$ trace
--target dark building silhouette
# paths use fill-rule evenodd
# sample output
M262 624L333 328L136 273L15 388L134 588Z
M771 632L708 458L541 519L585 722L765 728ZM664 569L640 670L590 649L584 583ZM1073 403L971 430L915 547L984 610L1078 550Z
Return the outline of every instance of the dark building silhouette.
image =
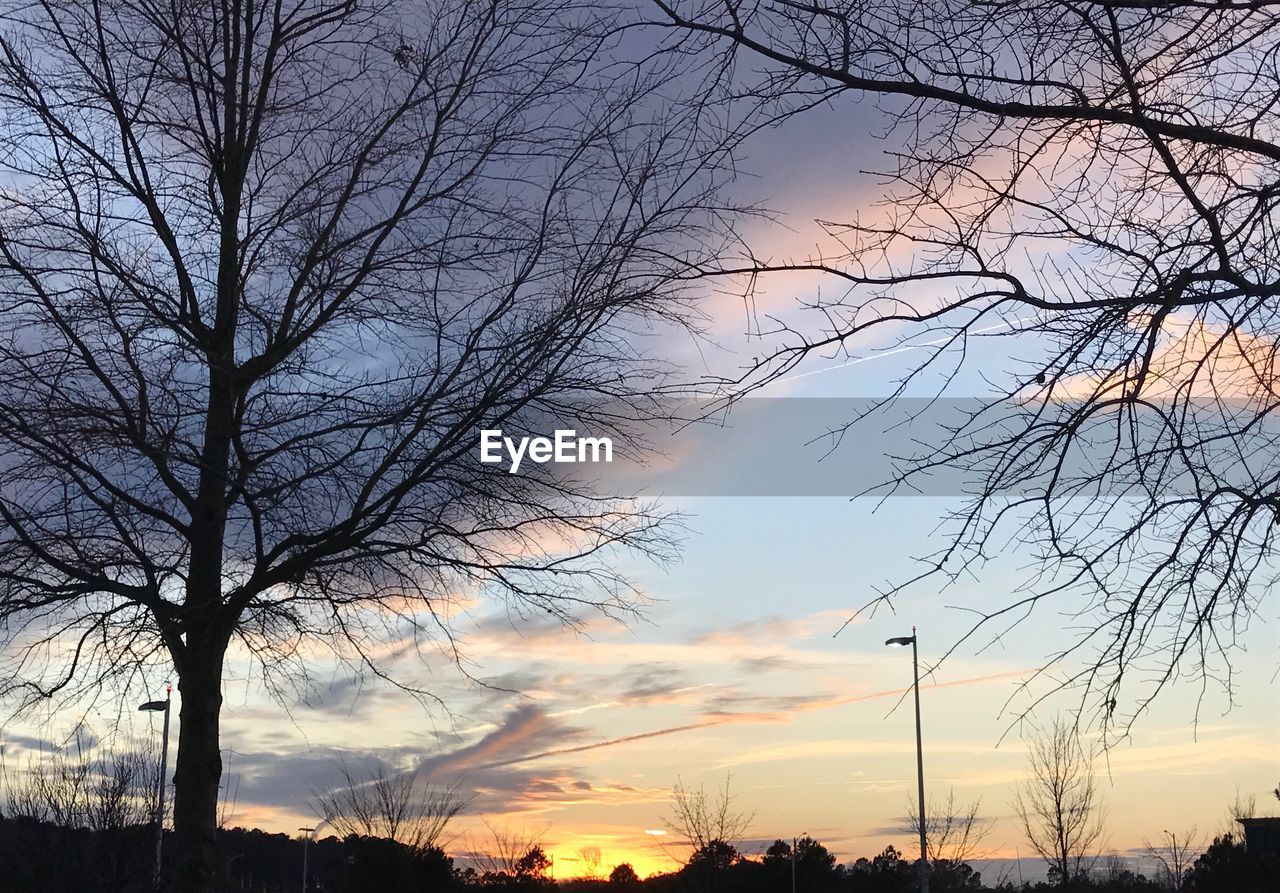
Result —
M1259 818L1242 818L1237 820L1243 827L1246 845L1249 852L1261 858L1269 860L1280 859L1280 817L1263 817Z

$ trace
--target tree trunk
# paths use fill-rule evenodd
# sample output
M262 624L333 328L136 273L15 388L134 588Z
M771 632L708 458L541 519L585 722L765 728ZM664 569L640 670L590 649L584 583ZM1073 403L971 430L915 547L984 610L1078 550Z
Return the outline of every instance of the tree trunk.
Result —
M212 642L193 641L188 637L189 653L177 684L181 697L180 726L174 782L174 828L177 847L174 876L178 893L215 893L218 869L216 832L219 785L222 769L219 744L219 727L223 649Z
M218 791L222 768L219 744L222 669L226 650L235 621L229 622L222 603L223 557L228 507L226 493L236 397L233 379L237 298L235 222L240 202L231 200L223 228L217 311L213 337L216 344L209 357L209 392L206 414L200 485L192 518L189 571L183 617L187 636L177 664L182 702L175 777L174 828L178 846L175 873L177 893L216 893L219 864L217 841Z

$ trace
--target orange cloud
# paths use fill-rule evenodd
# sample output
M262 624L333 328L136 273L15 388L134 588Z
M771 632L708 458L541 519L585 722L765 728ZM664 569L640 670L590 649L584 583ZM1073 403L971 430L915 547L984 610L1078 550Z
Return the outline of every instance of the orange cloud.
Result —
M1178 399L1183 401L1208 399L1263 400L1280 396L1280 345L1270 338L1259 337L1238 329L1208 323L1201 319L1173 314L1161 321L1157 345L1140 385L1142 397L1154 400ZM1118 396L1132 391L1137 370L1128 367L1120 372L1106 375L1078 375L1059 383L1054 390L1054 396L1065 399L1079 399L1094 396ZM1149 315L1135 315L1130 322L1135 329L1146 328L1152 321Z

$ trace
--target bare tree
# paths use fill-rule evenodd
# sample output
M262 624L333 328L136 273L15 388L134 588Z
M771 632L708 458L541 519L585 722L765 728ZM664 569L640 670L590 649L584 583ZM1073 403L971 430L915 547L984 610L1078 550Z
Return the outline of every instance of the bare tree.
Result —
M925 577L951 580L980 566L1012 537L1041 560L1025 591L1005 603L978 603L975 630L997 636L1032 609L1050 604L1078 620L1078 635L1053 660L1073 670L1053 685L1076 685L1105 722L1125 728L1173 677L1187 671L1230 693L1232 649L1273 584L1279 466L1274 451L1280 280L1275 269L1280 148L1273 111L1280 75L1269 61L1280 33L1280 6L1270 0L1245 3L1034 0L1016 3L837 0L654 0L656 17L686 36L690 53L718 53L733 102L761 102L779 117L849 97L879 97L892 134L883 207L824 225L833 247L808 258L775 258L749 245L699 275L745 277L749 297L762 278L778 272L815 271L837 279L839 296L803 301L797 313L751 321L763 345L757 363L724 385L729 400L788 375L798 364L853 353L879 333L921 348L897 394L944 392L982 339L1000 339L1011 366L981 371L991 386L969 417L906 455L898 486L923 486L938 467L972 471L976 478L942 548L925 562Z
M531 858L536 862L536 854L544 853L543 842L547 828L532 829L528 828L518 829L496 826L486 820L484 824L487 834L483 841L470 840L467 846L467 853L479 873L492 882L519 877Z
M264 683L276 692L296 683L301 656L322 653L429 697L378 659L385 651L455 654L447 606L452 594L475 587L509 602L514 619L534 613L572 623L589 611L627 617L641 599L607 555L616 546L669 555L666 515L527 462L521 475L478 460L479 431L546 435L549 421L567 419L601 437L657 412L667 371L638 335L686 325L695 315L677 272L719 245L723 132L694 104L673 99L681 59L623 36L628 10L567 0L280 0L276 2L88 0L0 4L0 437L0 608L8 694L26 699L110 697L174 672L181 704L174 797L178 890L209 891L215 882L221 688L229 647L252 654Z
M1113 853L1099 859L1090 874L1091 880L1123 888L1126 884L1132 887L1134 878L1133 867L1129 859Z
M700 852L713 843L736 845L749 828L755 817L755 810L745 811L736 806L736 796L731 791L733 773L727 773L722 785L709 796L703 784L694 789L678 778L673 788L669 814L663 816L663 824L675 836L677 845L688 846L690 854Z
M1222 819L1222 823L1214 836L1238 836L1241 832L1239 820L1255 818L1257 814L1257 799L1255 794L1243 795L1237 787L1231 803L1227 807L1226 814Z
M1144 850L1147 856L1159 865L1159 881L1166 889L1180 893L1187 884L1187 876L1192 866L1205 847L1203 838L1197 836L1197 830L1194 826L1180 835L1175 831L1163 830L1158 843L1153 843L1149 840L1144 840Z
M580 849L578 853L578 860L581 867L580 877L592 880L604 880L604 875L602 869L603 853L600 847L593 846Z
M391 839L419 851L442 847L448 826L470 801L455 785L434 785L417 770L393 771L380 762L366 775L359 775L344 763L341 767L342 782L335 788L315 794L313 805L315 810L339 836L356 835Z
M53 823L66 828L82 828L94 831L111 831L145 825L154 820L158 770L158 761L153 754L130 750L108 753L87 746L78 732L64 749L30 761L24 771L11 777L6 773L6 812L12 816Z
M982 844L991 828L992 822L980 815L981 797L967 803L957 803L954 789L950 789L946 801L931 801L926 804L925 836L929 861L934 866L943 863L961 864L983 857L988 853ZM920 826L917 804L914 799L908 798L904 828L918 839Z
M1031 741L1028 756L1028 778L1018 788L1013 807L1024 835L1037 855L1047 863L1051 880L1065 886L1086 875L1098 857L1104 831L1104 811L1091 757L1082 747L1075 728L1059 718L1042 734Z

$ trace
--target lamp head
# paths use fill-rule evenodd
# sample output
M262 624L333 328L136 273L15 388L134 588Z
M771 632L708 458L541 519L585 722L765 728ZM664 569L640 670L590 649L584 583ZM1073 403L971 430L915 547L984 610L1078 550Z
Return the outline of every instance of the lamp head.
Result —
M163 711L167 709L167 705L166 701L150 701L143 704L138 707L138 711Z
M915 641L915 636L905 636L903 637L895 637L886 640L885 645L891 647L904 647L913 644Z

